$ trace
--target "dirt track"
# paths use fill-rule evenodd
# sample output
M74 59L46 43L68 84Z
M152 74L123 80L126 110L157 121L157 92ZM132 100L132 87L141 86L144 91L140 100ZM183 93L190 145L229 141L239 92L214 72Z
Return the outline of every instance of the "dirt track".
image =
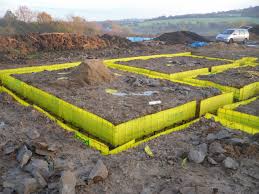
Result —
M237 131L232 131L223 127L219 124L205 119L183 131L178 132L152 140L148 144L153 152L154 157L150 157L145 153L143 145L116 155L106 156L102 156L97 152L82 145L82 143L72 139L71 134L65 132L39 113L30 108L23 107L19 105L6 95L0 94L0 108L6 112L0 112L0 122L5 122L1 128L0 175L0 192L3 188L3 181L12 180L12 182L18 185L23 185L21 179L32 177L30 173L26 172L19 167L15 157L15 152L8 154L3 154L6 147L6 142L10 141L14 143L14 148L17 148L25 143L32 151L34 160L36 158L45 161L49 164L49 177L47 180L48 186L43 188L39 186L38 193L57 193L58 191L61 172L71 169L75 174L76 178L76 193L165 193L178 193L185 194L189 192L196 193L226 193L230 194L243 193L247 193L256 194L259 187L259 166L258 137L252 137ZM98 159L101 159L106 166L109 172L108 178L103 181L95 183L91 182L88 178L90 172ZM199 146L205 148L205 144L209 147L204 161L199 164L189 161L183 162L192 148L196 150ZM224 161L228 157L232 157L238 164L237 170L224 168ZM42 145L47 144L47 146L56 145L55 151L46 151L46 149L36 151L34 146L39 149L39 141ZM28 135L30 131L36 131L41 135L37 138L32 140ZM220 146L224 149L221 154L216 152L215 145ZM212 159L218 164L212 164Z

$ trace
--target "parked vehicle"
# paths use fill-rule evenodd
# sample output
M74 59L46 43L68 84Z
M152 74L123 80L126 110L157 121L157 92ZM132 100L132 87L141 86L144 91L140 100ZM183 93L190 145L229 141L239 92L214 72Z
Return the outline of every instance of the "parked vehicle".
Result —
M218 34L216 37L216 41L226 42L228 43L241 42L246 43L249 39L249 31L247 29L243 29L240 28L236 29L227 29L222 33Z

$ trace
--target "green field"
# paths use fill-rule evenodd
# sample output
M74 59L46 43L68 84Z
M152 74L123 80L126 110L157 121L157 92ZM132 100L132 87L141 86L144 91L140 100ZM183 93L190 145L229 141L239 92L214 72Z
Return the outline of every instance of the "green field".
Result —
M217 17L211 18L207 17L209 18L180 18L176 19L156 20L147 20L143 22L136 23L128 25L125 25L129 28L134 32L139 33L149 33L153 34L179 30L188 30L203 34L214 34L220 31L225 28L232 27L238 27L242 25L257 24L259 24L259 18L253 17Z

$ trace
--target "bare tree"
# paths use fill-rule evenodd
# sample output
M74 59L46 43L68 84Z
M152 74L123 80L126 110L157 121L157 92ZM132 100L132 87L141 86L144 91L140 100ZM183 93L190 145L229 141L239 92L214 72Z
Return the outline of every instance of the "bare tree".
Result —
M11 21L16 20L16 16L15 15L11 10L7 10L3 18L8 21Z
M86 20L84 18L77 16L72 16L69 18L71 26L71 31L75 33L79 33L83 34L85 32L86 26Z
M25 22L32 22L35 17L35 15L32 10L31 11L28 7L24 6L20 6L16 11L15 13L17 17L17 19Z
M39 14L38 12L37 18L37 22L40 23L48 23L52 22L52 16L49 14L45 12L40 12Z

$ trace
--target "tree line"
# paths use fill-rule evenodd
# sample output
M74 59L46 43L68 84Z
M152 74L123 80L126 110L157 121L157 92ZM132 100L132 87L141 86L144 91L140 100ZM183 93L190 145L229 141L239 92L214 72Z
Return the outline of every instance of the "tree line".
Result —
M120 25L112 21L97 22L87 21L85 18L77 16L69 16L66 20L58 19L53 18L49 13L45 12L35 12L30 9L26 6L20 6L16 11L7 10L4 16L0 20L0 35L22 34L31 33L44 33L63 32L84 34L89 36L94 35L103 34L105 33L119 35L125 35L131 32L128 28L120 26Z

